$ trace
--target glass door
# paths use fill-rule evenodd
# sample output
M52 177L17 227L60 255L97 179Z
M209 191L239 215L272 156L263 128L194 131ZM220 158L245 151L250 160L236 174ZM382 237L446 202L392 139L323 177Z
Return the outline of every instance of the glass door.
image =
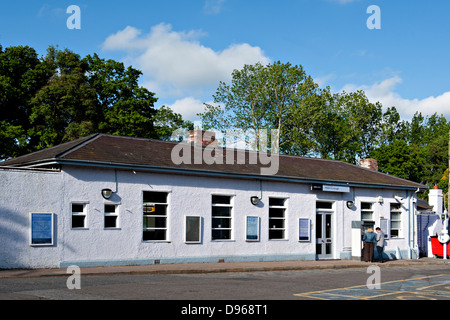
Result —
M326 202L317 202L316 221L316 255L317 259L333 259L333 218L332 203Z

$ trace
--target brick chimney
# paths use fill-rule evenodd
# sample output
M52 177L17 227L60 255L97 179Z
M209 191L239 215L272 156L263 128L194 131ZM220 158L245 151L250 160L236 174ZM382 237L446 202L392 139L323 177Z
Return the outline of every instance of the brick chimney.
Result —
M376 171L378 171L378 164L377 160L373 159L362 159L360 162L361 167Z
M198 129L194 129L196 130L191 130L190 133L189 137L187 140L188 143L193 143L195 146L200 147L204 147L210 145L213 147L217 147L217 141L215 137L215 133L211 131L205 131Z

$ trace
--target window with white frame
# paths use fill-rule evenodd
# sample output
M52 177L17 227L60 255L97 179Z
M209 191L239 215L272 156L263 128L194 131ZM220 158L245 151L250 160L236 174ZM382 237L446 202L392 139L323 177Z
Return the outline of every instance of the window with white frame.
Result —
M87 203L72 203L71 206L71 211L72 215L71 220L71 225L72 229L79 229L86 228L87 226Z
M232 201L232 196L218 195L212 195L212 240L232 240L232 208L233 210Z
M285 229L286 209L285 205L286 199L284 198L269 198L269 240L280 239L285 239L286 235Z
M390 237L393 238L400 238L402 234L402 227L401 229L402 221L402 215L401 204L397 203L391 203L390 208L390 219L391 217L390 224Z
M373 203L365 202L361 202L361 220L364 221L373 221Z
M167 227L168 205L168 192L156 192L144 191L143 196L143 240L146 241L163 241L167 240Z
M119 218L118 210L119 206L116 204L104 204L104 228L109 229L114 228L118 228L119 226L119 221L118 216Z

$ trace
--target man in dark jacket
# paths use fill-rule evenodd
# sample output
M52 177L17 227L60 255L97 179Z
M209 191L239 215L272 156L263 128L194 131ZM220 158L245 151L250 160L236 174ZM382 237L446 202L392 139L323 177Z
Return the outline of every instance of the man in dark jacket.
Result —
M374 247L376 243L376 236L371 227L369 227L363 237L364 247L364 261L367 262L374 262Z

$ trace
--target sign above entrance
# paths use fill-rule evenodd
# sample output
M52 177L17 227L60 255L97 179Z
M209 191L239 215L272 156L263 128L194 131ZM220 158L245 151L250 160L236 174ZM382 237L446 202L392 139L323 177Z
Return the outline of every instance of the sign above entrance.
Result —
M437 212L429 210L418 210L416 213L416 215L436 215L437 213Z
M314 184L311 186L311 190L314 191L334 192L341 193L349 193L350 191L350 187L344 186L330 185Z

